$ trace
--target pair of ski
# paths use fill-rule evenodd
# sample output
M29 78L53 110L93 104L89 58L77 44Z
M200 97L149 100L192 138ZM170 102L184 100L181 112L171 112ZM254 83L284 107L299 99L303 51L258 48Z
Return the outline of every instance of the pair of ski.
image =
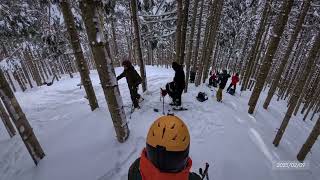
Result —
M208 171L209 165L207 162L205 165L205 169L204 170L201 168L199 168L199 173L201 177L201 180L204 180L206 177L206 180L209 180Z

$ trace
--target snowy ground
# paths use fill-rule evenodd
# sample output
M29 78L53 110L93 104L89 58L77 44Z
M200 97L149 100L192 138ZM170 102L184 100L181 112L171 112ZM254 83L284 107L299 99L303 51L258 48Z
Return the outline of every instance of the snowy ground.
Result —
M45 158L35 167L19 137L9 138L2 124L0 122L0 180L127 180L127 171L130 165L139 155L145 144L145 138L149 127L154 120L161 115L161 103L159 99L159 88L172 79L173 70L148 66L147 71L149 92L144 95L145 100L142 104L142 108L133 114L131 119L128 118L131 132L130 137L126 143L121 144L116 141L114 130L99 81L97 73L92 71L91 75L100 107L97 111L91 112L87 101L84 97L84 90L76 86L80 82L79 74L72 79L66 76L60 81L49 87L35 88L24 93L18 92L16 95L34 130L46 154ZM279 147L275 148L272 144L273 139L286 110L285 102L272 102L268 111L264 110L260 102L258 110L253 116L247 115L247 103L250 93L246 92L240 96L238 91L235 97L225 93L223 103L219 103L215 100L214 92L205 86L196 89L192 84L189 92L183 95L183 103L190 110L174 113L187 123L191 136L191 150L190 155L193 160L193 170L198 172L198 167L203 167L205 162L209 162L211 166L209 170L210 179L219 180L233 180L237 179L250 180L320 180L320 144L318 140L306 160L310 165L307 170L276 170L272 168L272 164L278 161L296 160L296 155L312 128L313 122L309 121L303 122L300 115L291 120ZM129 92L125 80L121 80L119 83L125 106L131 106ZM196 101L195 96L200 91L205 91L209 96L209 100L202 103ZM123 68L119 68L115 70L118 75ZM153 112L153 108L158 108L160 113Z

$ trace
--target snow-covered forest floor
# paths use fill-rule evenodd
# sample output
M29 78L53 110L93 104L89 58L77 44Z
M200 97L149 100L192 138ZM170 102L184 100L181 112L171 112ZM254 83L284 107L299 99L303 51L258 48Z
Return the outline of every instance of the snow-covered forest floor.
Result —
M171 81L174 71L169 69L147 66L148 92L143 95L144 99L141 109L133 113L130 120L128 115L129 127L131 131L129 139L123 145L117 142L110 115L107 110L105 99L99 83L97 72L92 71L91 76L100 107L97 111L91 112L87 101L84 97L84 90L76 86L80 81L79 73L72 79L66 76L49 87L35 88L24 93L18 91L16 95L41 144L47 156L40 162L39 167L35 167L19 136L10 139L4 127L0 124L0 180L127 180L127 172L130 165L140 154L145 145L145 138L149 127L154 120L162 114L162 104L159 98L159 88L164 86L166 82ZM187 123L191 136L191 146L190 155L193 161L193 171L198 172L198 168L203 167L205 162L210 163L209 178L215 180L233 180L237 179L250 180L319 180L320 174L320 142L316 142L306 160L310 167L305 170L278 170L271 168L275 162L296 160L296 155L313 127L314 122L309 121L303 122L301 114L292 118L279 147L275 148L272 144L276 131L279 127L286 110L286 101L273 101L268 110L263 110L261 101L253 117L247 113L247 104L250 92L239 93L239 87L235 96L224 93L223 103L218 103L215 99L215 92L204 85L196 89L192 83L188 93L183 95L183 103L189 110L174 113ZM130 111L131 102L128 88L125 80L120 80L119 84L124 103L126 112ZM202 103L197 101L195 97L199 91L205 91L209 96L209 100ZM169 108L169 100L167 96L165 108ZM123 68L116 68L117 75L121 72ZM266 90L260 99L265 100ZM161 112L154 112L153 108L158 108Z

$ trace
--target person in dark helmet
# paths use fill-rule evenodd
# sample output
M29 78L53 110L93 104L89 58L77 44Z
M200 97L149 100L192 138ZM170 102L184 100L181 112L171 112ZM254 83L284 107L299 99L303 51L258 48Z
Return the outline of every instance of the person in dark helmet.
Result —
M220 75L219 73L218 80L219 88L216 94L217 101L220 102L222 101L222 94L223 90L225 87L229 78L231 77L227 72L227 70L223 70L223 71Z
M130 166L128 174L128 180L201 180L200 176L195 173L190 172L192 165L192 161L189 155L190 141L190 137L188 129L185 123L181 119L177 117L172 115L163 116L156 120L151 126L148 133L147 138L146 146L143 150L140 157Z
M232 85L234 88L234 92L236 90L236 86L239 81L239 75L237 72L236 74L232 76L231 82L228 88L227 87L227 92L231 89Z
M185 74L183 68L184 67L176 62L173 62L172 65L173 70L175 71L175 75L173 79L173 82L169 83L166 85L166 89L169 95L172 98L173 102L169 105L180 106L181 106L181 98L183 91L185 87Z
M138 87L142 82L142 80L140 76L136 70L134 68L129 60L124 60L122 63L123 68L124 66L124 70L117 78L117 80L119 80L124 77L126 77L127 82L130 92L131 98L134 108L140 108L139 104L140 94L138 94Z

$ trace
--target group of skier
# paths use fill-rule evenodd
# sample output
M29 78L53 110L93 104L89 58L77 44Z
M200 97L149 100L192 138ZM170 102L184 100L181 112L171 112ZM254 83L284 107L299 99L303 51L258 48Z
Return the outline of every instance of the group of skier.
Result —
M126 78L132 101L133 105L133 108L140 108L139 103L141 100L141 96L138 92L138 86L142 83L142 79L129 60L125 60L121 63L125 70L116 78L119 80L124 77ZM172 62L172 67L175 72L175 75L172 82L166 84L165 92L172 98L172 103L169 105L176 106L180 107L182 102L181 100L182 94L185 87L185 74L182 66L176 62ZM226 86L228 80L231 76L227 72L227 70L223 70L221 74L218 71L216 75L212 70L211 75L209 79L209 85L215 87L219 86L216 95L217 101L220 102L222 101L223 90ZM239 81L239 74L237 73L232 76L231 82L228 88L227 87L227 92L233 95L235 92L237 84Z
M189 156L190 138L188 128L184 122L179 118L173 115L167 115L161 117L155 121L152 124L147 135L146 146L143 150L140 156L130 167L128 175L128 180L201 180L206 177L208 180L208 164L206 165L206 169L203 171L198 170L200 175L190 171L193 162ZM183 68L183 66L173 61L172 67L175 72L175 75L172 82L168 83L163 91L171 97L173 101L170 105L175 106L182 106L181 98L185 85L185 74ZM119 80L124 77L126 78L131 97L133 104L133 108L140 108L139 103L141 99L141 95L138 94L138 86L142 83L142 79L129 60L125 60L121 63L125 70L116 78ZM227 70L223 70L222 73L217 73L211 72L211 75L209 79L209 85L216 87L219 85L216 96L218 102L222 102L222 96L223 90L226 86L228 80L231 76L227 72ZM235 92L236 86L239 81L239 75L237 72L232 78L231 83L227 89L227 90L231 95L230 90Z

